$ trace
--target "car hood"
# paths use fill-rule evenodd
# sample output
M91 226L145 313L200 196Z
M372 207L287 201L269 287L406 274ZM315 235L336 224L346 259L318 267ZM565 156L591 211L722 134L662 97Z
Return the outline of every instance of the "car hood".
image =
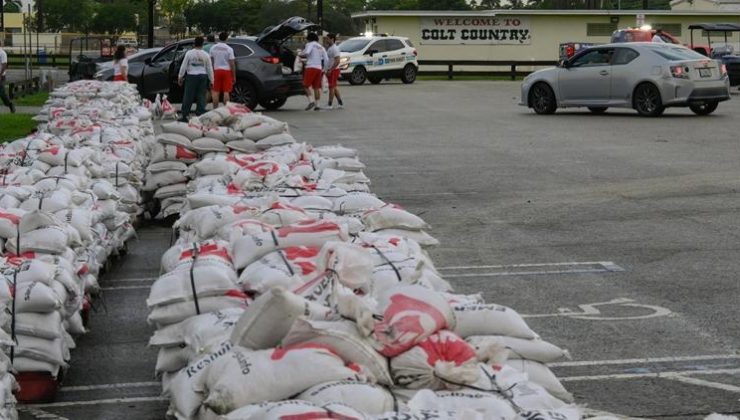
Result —
M257 42L261 44L264 43L280 43L297 33L301 32L308 29L318 29L318 25L308 21L304 18L298 16L289 18L275 26L265 28L257 37Z

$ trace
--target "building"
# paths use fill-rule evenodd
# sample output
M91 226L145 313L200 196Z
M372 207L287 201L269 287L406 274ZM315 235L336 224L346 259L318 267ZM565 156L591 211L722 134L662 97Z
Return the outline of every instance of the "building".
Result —
M721 8L731 4L740 5L740 0L675 0L676 10L522 10L454 11L370 11L354 14L352 18L364 21L366 31L406 36L416 45L421 59L438 60L448 59L467 60L557 60L559 43L570 42L608 43L613 31L619 28L639 26L646 24L661 28L688 43L690 38L688 26L693 23L740 23L740 11L731 14ZM728 40L740 51L740 34L735 33ZM695 33L695 41L705 42L701 33ZM713 9L701 11L692 9L700 2L698 6Z

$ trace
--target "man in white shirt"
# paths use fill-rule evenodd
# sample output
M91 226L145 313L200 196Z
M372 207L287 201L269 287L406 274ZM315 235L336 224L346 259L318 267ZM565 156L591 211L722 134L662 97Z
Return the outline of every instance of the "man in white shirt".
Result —
M665 42L661 35L663 34L663 33L662 29L657 29L652 39L652 42L661 43L665 43Z
M187 122L189 113L194 99L196 102L196 115L200 115L206 112L206 92L212 86L214 78L213 68L210 55L203 50L204 38L199 36L194 39L194 48L186 53L182 62L178 77L178 82L181 87L184 83L184 90L182 104L180 121Z
M223 94L223 101L225 105L230 99L230 94L236 81L235 58L234 52L232 47L225 43L228 37L226 31L219 34L219 42L211 47L209 51L212 59L214 71L214 81L212 91L212 100L214 109L218 107L220 94Z
M8 62L7 53L3 49L1 44L0 46L0 99L5 106L9 107L11 113L15 113L16 109L14 104L10 100L5 90L4 85L8 66Z
M332 33L328 33L325 39L326 50L328 59L326 73L328 81L329 92L328 107L330 110L333 106L333 100L335 96L338 103L338 108L343 108L343 102L338 87L338 81L340 74L339 63L340 65L340 52L338 47L336 44L336 34Z
M314 109L318 111L320 108L319 103L321 91L321 86L325 63L329 61L325 50L322 45L318 42L318 35L310 32L307 36L307 43L304 49L299 56L306 59L306 63L304 67L303 84L309 104L306 108L306 110ZM311 92L313 89L313 101Z

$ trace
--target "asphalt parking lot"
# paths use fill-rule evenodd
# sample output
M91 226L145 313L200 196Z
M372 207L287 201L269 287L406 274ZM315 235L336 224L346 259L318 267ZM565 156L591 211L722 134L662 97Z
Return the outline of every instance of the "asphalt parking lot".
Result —
M342 88L347 108L335 111L305 112L305 98L291 98L284 109L269 114L290 123L295 138L316 145L340 143L359 150L375 193L424 217L442 244L431 252L436 265L461 293L483 292L488 301L510 306L527 316L528 323L545 339L570 350L573 360L556 364L553 369L581 405L625 416L656 418L700 418L712 412L740 414L740 218L740 95L721 105L713 116L697 117L685 109L669 109L662 118L645 119L628 110L610 110L600 117L581 110L560 111L553 116L539 116L517 104L520 84L508 82L421 82L409 86L396 83ZM114 263L105 281L105 302L93 316L91 333L80 340L58 403L24 408L23 418L116 419L162 419L166 406L153 375L156 353L145 346L151 332L145 323L148 288L158 271L158 258L168 245L170 229L160 226L143 227L128 256Z

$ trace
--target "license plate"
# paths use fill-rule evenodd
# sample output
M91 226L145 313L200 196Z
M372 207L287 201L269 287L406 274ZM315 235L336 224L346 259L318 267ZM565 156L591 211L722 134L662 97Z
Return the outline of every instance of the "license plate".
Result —
M700 77L704 78L711 77L712 75L711 69L709 68L701 68L700 67L699 72Z

